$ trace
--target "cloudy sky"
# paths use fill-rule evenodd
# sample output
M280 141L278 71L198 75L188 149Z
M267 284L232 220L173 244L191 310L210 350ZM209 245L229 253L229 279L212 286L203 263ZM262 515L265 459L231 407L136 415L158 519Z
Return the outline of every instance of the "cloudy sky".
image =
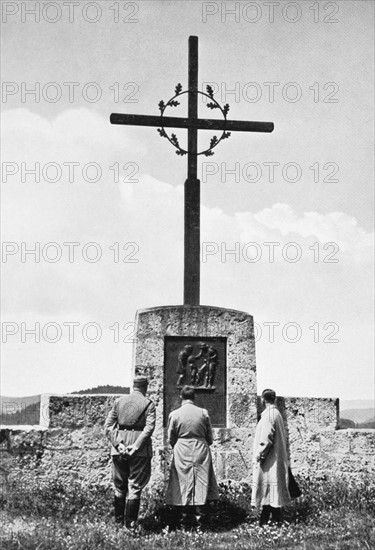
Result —
M177 83L187 86L187 48L189 35L199 36L199 79L201 91L210 83L220 104L230 103L229 119L274 121L273 134L236 133L219 145L213 157L199 157L198 171L202 184L202 262L201 303L246 311L255 317L257 341L258 390L271 385L280 395L327 396L355 399L373 397L373 174L373 5L372 1L300 2L245 2L153 1L127 2L2 2L2 173L3 307L2 395L20 396L48 392L62 393L103 384L130 384L135 311L140 308L183 303L183 183L186 176L186 157L178 157L167 140L159 138L156 128L110 126L111 112L158 114L158 102L172 97ZM215 116L201 100L198 107L201 117ZM213 134L200 132L200 146L205 149ZM186 116L186 105L183 100L171 115ZM176 132L183 145L185 130Z

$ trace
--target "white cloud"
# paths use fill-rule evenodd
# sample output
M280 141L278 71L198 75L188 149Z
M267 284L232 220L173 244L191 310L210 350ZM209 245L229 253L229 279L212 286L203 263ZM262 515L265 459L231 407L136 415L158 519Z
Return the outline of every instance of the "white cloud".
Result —
M132 151L145 152L142 144L134 140L134 136L128 136L129 131L120 126L112 126L106 118L88 109L82 108L80 109L71 109L64 111L51 121L26 109L17 109L5 111L2 115L3 161L27 162L28 160L44 162L57 161L93 161L100 162L110 160L112 156L119 152L124 153L131 144Z
M279 231L282 236L286 236L293 233L305 237L316 237L321 243L336 242L342 251L352 251L373 246L374 233L368 233L359 226L356 219L344 213L338 212L334 212L326 214L320 214L316 212L306 212L299 217L289 205L279 203L254 215L254 219L266 227L273 230Z
M106 119L86 110L69 110L50 122L25 110L6 113L2 129L7 143L2 160L20 163L78 161L82 164L94 160L106 168L106 177L96 183L89 183L80 175L74 183L67 181L66 174L59 183L20 181L20 172L3 185L3 239L20 245L23 240L29 248L37 241L41 243L79 241L75 263L69 263L66 246L58 263L35 262L29 255L24 263L19 252L3 263L4 290L3 305L7 320L55 320L59 322L89 319L109 327L115 321L124 324L133 321L136 308L182 302L183 240L183 185L173 186L140 171L135 177L140 181L115 183L108 169L117 154L126 150L130 159L136 150L142 155L143 145L128 139L126 131L111 127ZM315 362L328 366L336 359L328 387L321 386L324 394L335 394L333 381L343 367L350 371L356 360L356 348L347 337L334 347L335 353L311 342L309 328L315 322L335 321L340 324L342 334L349 334L352 325L360 315L364 326L370 326L369 293L371 274L367 268L372 235L365 232L354 218L344 213L297 212L286 204L277 204L257 212L226 213L224 208L202 206L202 242L216 242L219 251L202 264L202 302L249 311L260 321L299 322L304 328L305 339L302 347L282 349L290 360L283 368L275 364L275 345L271 348L261 341L258 345L259 369L266 365L275 377L287 376L304 364L307 377L315 377ZM4 379L9 378L6 394L14 393L18 372L23 374L24 394L38 393L43 377L43 390L54 389L55 369L60 373L67 353L70 358L69 381L58 375L62 391L79 387L90 369L90 386L100 383L121 382L125 367L119 346L115 351L109 338L100 343L100 360L95 367L95 353L84 343L74 345L74 354L69 347L45 346L27 355L28 344L23 344L21 354L16 339L4 352ZM303 261L293 264L276 254L276 263L269 262L263 243L277 241L283 246L290 241L298 242L303 250ZM319 243L336 242L340 245L339 264L314 263L308 247L317 239ZM225 255L225 250L254 241L262 247L262 260L252 264L242 256ZM99 243L103 257L96 263L86 262L82 256L82 246L91 241ZM356 344L362 348L362 371L366 371L365 356L371 360L370 344L366 336ZM125 243L137 243L136 263L125 263L121 260L133 250L121 248ZM296 376L296 382L290 381L290 393L308 394L300 388L304 381ZM120 262L114 262L114 242L120 242ZM111 366L107 373L102 372L106 355ZM129 345L126 349L128 373L130 357ZM32 374L32 382L27 382L27 370ZM369 387L369 379L364 379L363 388ZM341 251L346 252L346 262L342 261Z

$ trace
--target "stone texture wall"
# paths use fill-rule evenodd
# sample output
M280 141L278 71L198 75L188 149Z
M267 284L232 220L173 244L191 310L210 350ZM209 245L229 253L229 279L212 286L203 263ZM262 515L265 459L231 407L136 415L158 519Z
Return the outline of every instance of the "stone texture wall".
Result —
M3 467L10 476L29 470L33 470L37 476L52 475L58 474L60 478L68 483L70 479L79 479L86 483L110 484L110 462L108 442L103 433L103 422L117 395L66 395L64 396L44 396L42 401L44 405L41 409L41 425L37 427L25 426L21 430L20 427L1 429L0 445L1 461ZM49 418L49 427L45 425Z
M57 475L68 484L70 479L79 479L84 483L110 485L110 464L109 445L103 434L103 425L106 415L117 395L67 395L49 397L50 427L5 428L0 431L0 481L5 487L7 477L17 476L19 472L32 471L36 476ZM326 473L342 475L356 475L362 472L375 472L374 454L375 430L335 430L338 400L301 398L279 398L278 404L286 421L289 434L293 471L309 473ZM226 429L215 429L215 439L212 449L218 480L233 479L250 481L253 437L256 419L249 419L250 429L234 427ZM164 444L155 446L154 466L154 483L162 483L164 475L168 476L168 463L167 450Z

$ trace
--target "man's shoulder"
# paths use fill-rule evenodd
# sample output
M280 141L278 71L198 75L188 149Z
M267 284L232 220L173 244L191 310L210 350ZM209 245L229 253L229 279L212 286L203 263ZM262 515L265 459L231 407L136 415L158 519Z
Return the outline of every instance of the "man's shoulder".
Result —
M172 419L176 418L179 414L181 407L179 408L174 410L169 413L169 418Z
M125 394L127 395L123 395L117 398L116 398L115 402L116 404L120 404L128 402L130 399L132 394Z
M177 408L170 412L169 416L170 420L177 419L179 419L184 413L185 411L188 415L189 414L189 410L191 411L191 409L188 409L188 405L184 405Z
M119 401L117 406L118 414L121 419L127 423L133 424L137 420L139 420L142 415L146 415L146 417L155 415L155 406L154 402L140 393L135 392L128 395L121 397Z
M189 413L198 417L203 417L201 416L208 417L209 415L207 409L200 407L194 404L191 404L189 409Z
M194 408L192 409L193 413L200 417L208 417L209 415L208 410L202 407L200 407L194 404L193 406Z
M182 413L190 414L194 414L195 413L201 415L203 414L208 415L208 411L207 410L192 403L186 403L184 404L170 412L170 416L178 416Z
M276 419L281 418L282 418L280 411L278 410L276 406L272 406L268 407L263 411L261 416L261 420L263 419L271 421L276 421Z
M119 406L128 404L133 403L137 403L138 405L142 405L146 406L148 404L153 404L153 401L139 392L132 392L132 393L119 397L116 402L120 405Z

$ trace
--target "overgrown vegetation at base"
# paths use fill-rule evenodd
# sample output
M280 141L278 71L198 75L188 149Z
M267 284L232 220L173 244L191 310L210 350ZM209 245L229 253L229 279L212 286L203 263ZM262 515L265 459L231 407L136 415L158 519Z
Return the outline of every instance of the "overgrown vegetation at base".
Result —
M250 508L251 488L247 483L226 482L220 484L220 501L209 506L199 529L188 531L177 529L173 509L164 506L160 490L144 499L140 532L133 535L115 525L112 516L113 490L104 486L89 486L76 480L64 485L59 478L37 478L25 473L11 480L8 494L12 496L1 501L3 531L0 537L0 545L6 549L73 550L98 549L109 550L121 548L132 550L150 549L179 550L194 548L204 549L257 550L272 548L295 550L334 550L372 549L375 543L375 526L373 518L375 510L375 483L368 475L355 479L304 476L297 479L304 493L286 512L282 528L270 525L259 529L255 511Z

